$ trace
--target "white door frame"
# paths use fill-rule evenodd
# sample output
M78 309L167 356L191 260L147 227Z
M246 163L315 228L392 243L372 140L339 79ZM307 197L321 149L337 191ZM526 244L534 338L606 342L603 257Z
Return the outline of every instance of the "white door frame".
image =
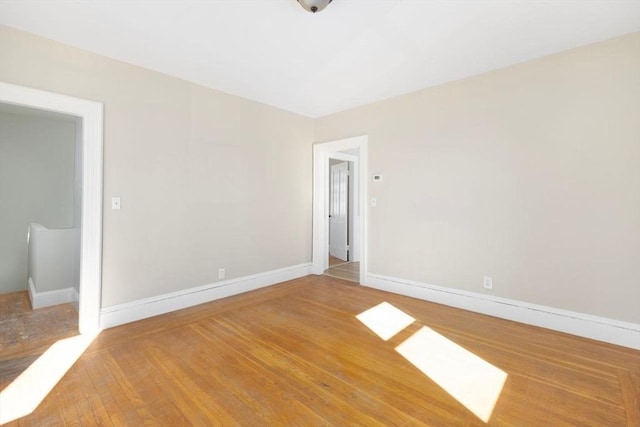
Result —
M81 221L81 246L79 297L79 333L84 334L94 333L100 330L102 240L103 162L103 107L102 103L6 83L0 81L0 102L72 115L82 118L82 198Z
M335 141L317 144L313 145L313 160L314 164L313 181L313 234L312 265L311 272L318 275L322 274L328 266L328 202L329 180L329 158L336 158L340 160L353 161L357 169L353 174L358 180L357 198L355 204L360 215L360 221L358 226L359 236L358 242L359 246L358 250L360 257L360 284L364 284L367 270L367 217L368 213L366 201L367 187L367 161L368 137L364 135ZM358 149L358 156L352 156L339 152L354 149Z

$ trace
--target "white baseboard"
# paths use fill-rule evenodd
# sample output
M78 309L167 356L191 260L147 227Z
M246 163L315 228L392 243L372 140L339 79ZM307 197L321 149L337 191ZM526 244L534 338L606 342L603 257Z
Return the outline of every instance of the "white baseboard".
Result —
M119 305L103 308L101 312L100 327L104 329L166 313L246 292L300 277L310 274L311 262L298 265L242 277L162 295L143 299Z
M77 293L73 287L50 291L40 292L37 291L31 278L28 279L28 292L32 308L36 309L67 303L73 303L78 301Z
M515 321L627 347L640 350L640 324L630 323L528 303L520 301L486 295L429 284L368 273L366 277L365 286L421 299L445 305Z

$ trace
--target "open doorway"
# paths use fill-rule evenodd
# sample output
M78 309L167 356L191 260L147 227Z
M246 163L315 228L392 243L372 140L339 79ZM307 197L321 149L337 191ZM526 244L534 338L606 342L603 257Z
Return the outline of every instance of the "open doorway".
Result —
M19 374L52 343L78 334L79 266L80 256L81 154L81 121L73 116L0 102L0 326L0 346L3 350L0 360L0 390Z
M82 171L79 180L81 196L79 225L81 230L79 243L80 249L79 274L78 327L80 334L94 334L100 330L101 261L102 241L102 204L103 192L102 188L103 142L103 104L96 102L11 84L0 82L0 103L9 104L13 106L31 108L47 112L64 114L76 117L81 123L80 137L82 164Z
M355 253L354 236L357 214L354 197L357 193L355 188L356 182L353 173L357 165L357 152L352 161L346 161L344 155L337 156L341 158L334 158L330 153L329 164L329 187L328 203L329 213L329 242L328 267L323 274L359 283L359 260Z
M366 268L366 212L364 200L366 194L367 136L357 137L314 145L314 207L313 252L312 273L331 275L364 284Z
M80 196L77 204L79 229L79 260L76 266L79 294L77 308L77 324L76 331L81 335L56 341L38 358L38 349L28 352L18 351L10 355L6 355L3 347L2 356L9 356L8 363L16 366L1 365L0 368L15 369L30 363L30 359L35 360L27 367L25 372L0 391L3 406L0 412L0 424L11 421L27 414L34 410L100 331L100 305L102 249L102 155L103 133L103 107L101 103L6 83L0 81L0 102L17 108L33 108L44 114L62 114L74 117L74 123L79 125L76 142L81 148L77 151L82 167L75 181L80 186ZM47 298L52 294L40 295ZM61 295L54 292L56 299Z
M0 294L23 290L28 291L34 308L50 306L71 301L78 306L82 160L81 151L81 121L77 117L32 108L0 103L0 236Z
M330 258L329 266L350 261L349 245L352 240L349 235L353 227L350 223L353 217L351 196L352 198L353 191L349 188L352 183L349 175L352 168L351 162L329 158L329 256L335 260L333 262Z

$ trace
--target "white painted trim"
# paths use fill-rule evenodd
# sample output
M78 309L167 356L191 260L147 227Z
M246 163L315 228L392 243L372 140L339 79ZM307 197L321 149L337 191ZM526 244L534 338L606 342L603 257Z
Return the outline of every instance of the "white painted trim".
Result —
M357 202L358 210L361 214L359 227L360 283L364 284L367 268L367 229L368 207L366 200L368 194L367 187L368 163L368 136L364 135L330 142L315 144L313 148L314 175L313 180L313 231L312 264L311 272L318 275L323 273L328 263L328 237L327 202L329 158L335 157L337 152L354 149L359 149L358 161L359 195Z
M75 290L73 287L49 291L39 292L37 291L31 278L28 278L28 292L32 308L36 309L68 303L73 303Z
M635 349L640 349L640 324L631 323L529 303L434 285L370 273L367 277L366 286L390 292L417 298L445 305L554 330Z
M82 190L81 239L79 319L79 333L93 333L99 331L100 325L101 275L102 249L103 152L103 103L96 102L12 84L0 82L0 102L57 112L82 118L82 157L83 161Z
M147 318L216 300L305 276L310 274L310 263L298 265L256 274L228 280L157 296L109 307L103 308L101 312L101 328L108 328Z

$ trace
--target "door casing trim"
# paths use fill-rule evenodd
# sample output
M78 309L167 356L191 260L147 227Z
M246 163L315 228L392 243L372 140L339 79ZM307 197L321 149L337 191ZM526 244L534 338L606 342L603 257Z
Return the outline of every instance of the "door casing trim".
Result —
M328 265L328 222L329 158L335 158L340 160L353 161L357 168L358 186L356 203L360 216L359 227L360 284L364 284L367 270L367 227L368 207L366 203L367 191L367 181L368 135L363 135L329 142L314 144L313 149L313 221L312 274L322 275ZM355 149L358 153L357 157L340 152Z
M80 260L79 333L84 334L97 333L100 329L102 238L103 170L103 103L12 84L0 81L0 102L77 116L82 120L82 187Z

